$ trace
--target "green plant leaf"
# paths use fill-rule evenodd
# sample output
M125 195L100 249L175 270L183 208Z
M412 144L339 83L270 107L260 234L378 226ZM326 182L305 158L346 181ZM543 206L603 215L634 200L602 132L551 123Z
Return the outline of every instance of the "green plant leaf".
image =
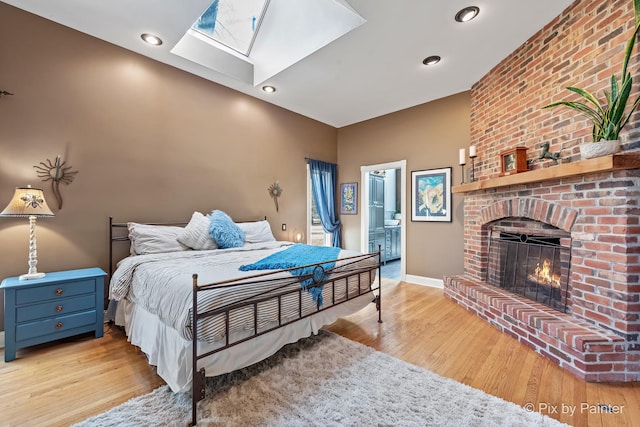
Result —
M616 76L612 74L611 79L611 97L607 99L609 105L612 105L611 104L616 97L617 99L619 88ZM607 95L606 91L604 95Z
M579 95L589 102L593 104L600 112L600 113L604 115L604 111L602 107L596 97L588 91L580 88L574 87L568 87L567 89L578 94Z
M595 124L601 124L603 120L602 115L597 111L593 109L588 106L578 102L568 101L559 101L548 105L542 108L549 108L557 106L562 105L575 110L585 115Z
M608 140L613 140L617 139L618 135L618 133L615 126L613 122L609 122L604 129L603 135L603 139Z
M633 33L627 43L625 51L625 55L623 63L622 74L624 77L627 73L627 69L629 61L630 60L635 43L637 35L640 30L640 23L637 22L638 17L636 13L636 25ZM638 0L634 0L634 3Z
M631 117L631 116L640 103L640 95L635 101L632 106L629 113L624 121L621 123L620 128L621 129L625 127L628 122Z
M632 87L632 80L629 75L629 78L625 78L623 83L621 89L619 96L610 107L610 114L609 120L613 123L617 124L621 122L623 116L626 108L628 99L630 95Z
M593 141L598 141L602 139L602 134L601 136L602 128L598 126L597 127L594 123L592 130L592 137Z
M609 106L613 104L614 103L614 99L612 95L609 92L605 91L604 93L606 102L605 105ZM606 110L605 108L605 113L609 111L608 107Z

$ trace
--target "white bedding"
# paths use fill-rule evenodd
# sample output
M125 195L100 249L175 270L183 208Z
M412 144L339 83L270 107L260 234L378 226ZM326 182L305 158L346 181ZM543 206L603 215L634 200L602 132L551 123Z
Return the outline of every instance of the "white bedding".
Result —
M251 276L262 271L241 272L239 265L253 263L292 244L287 242L267 242L246 245L241 248L206 251L188 251L175 253L132 256L121 260L110 282L110 299L119 300L115 321L125 328L129 341L147 354L150 364L157 366L158 373L174 391L186 391L192 382L191 339L192 274L198 273L200 285L235 278ZM368 293L336 306L319 312L310 294L302 292L302 313L310 316L273 331L213 354L199 361L199 368L205 368L207 376L215 376L253 364L271 355L284 345L317 332L320 327L361 309L371 302L373 295ZM224 343L224 322L221 317L200 326L198 331L199 343L199 354L221 347ZM253 334L253 309L245 308L231 313L230 342L235 342ZM229 303L248 294L240 288L228 288L199 292L207 296L199 299L208 309ZM278 325L278 304L263 304L258 309L258 328L263 331ZM331 305L334 297L337 303L346 298L345 279L337 281L335 296L330 285L325 285L323 296L326 306ZM358 282L363 293L371 288L368 273L359 281L357 276L350 278L348 287L351 298L358 294ZM295 320L300 314L295 293L294 300L283 305L280 321ZM369 258L356 262L358 266L375 266L375 259ZM351 257L360 253L341 250L339 258ZM249 293L253 294L258 287L263 288L264 284L250 285ZM292 276L288 273L279 273L288 282ZM351 261L336 262L336 268ZM288 285L299 288L299 284ZM277 286L275 281L269 287Z
M192 294L192 275L197 272L200 285L231 279L249 277L266 271L253 271L243 272L238 269L241 265L253 263L292 244L288 242L266 242L246 245L240 248L205 251L190 251L144 255L127 257L119 263L110 284L110 299L119 300L125 299L142 307L149 313L157 316L168 326L176 330L183 339L190 340L192 336L191 320ZM199 312L220 307L256 294L282 288L283 284L290 282L292 277L289 273L283 272L273 276L283 279L266 284L262 282L230 288L213 289L198 293ZM279 321L285 322L299 317L300 310L305 315L315 312L317 307L310 294L302 292L302 308L299 307L297 293L284 297ZM230 312L230 330L240 338L254 333L254 314L251 306ZM206 320L198 330L200 340L214 343L225 336L224 314ZM275 301L259 303L257 318L258 330L278 325L278 306ZM338 302L345 299L346 289L343 281L335 287L336 292L333 296L331 286L325 286L323 293L324 304L331 304L332 298ZM358 295L358 281L356 276L349 280L349 296ZM341 250L338 258L354 256L357 252ZM368 280L360 280L360 291L366 291L370 284ZM375 259L364 259L360 264L375 265ZM285 289L299 289L299 283L292 283ZM338 261L335 268L341 267Z
M192 342L181 337L177 332L160 321L158 317L133 304L123 300L117 307L115 323L125 328L129 342L138 347L147 355L149 363L156 367L157 373L161 376L174 392L189 392L193 376L192 360ZM370 304L373 294L366 294L349 301L312 315L306 318L208 356L198 362L198 369L204 368L207 376L211 377L234 371L254 364L272 355L284 345L295 342L301 338L316 334L321 327L332 323L338 319L356 312ZM200 342L198 348L200 354L214 349L218 345Z

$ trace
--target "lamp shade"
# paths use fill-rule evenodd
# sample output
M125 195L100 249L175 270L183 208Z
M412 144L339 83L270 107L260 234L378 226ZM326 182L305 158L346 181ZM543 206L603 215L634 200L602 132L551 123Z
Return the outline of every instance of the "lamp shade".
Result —
M28 217L32 216L39 217L51 217L55 216L46 203L42 189L26 186L28 187L19 187L15 189L15 192L13 197L5 209L0 214L0 216L15 217Z
M291 240L296 243L304 243L305 241L305 233L297 228L294 228L293 232L291 234Z

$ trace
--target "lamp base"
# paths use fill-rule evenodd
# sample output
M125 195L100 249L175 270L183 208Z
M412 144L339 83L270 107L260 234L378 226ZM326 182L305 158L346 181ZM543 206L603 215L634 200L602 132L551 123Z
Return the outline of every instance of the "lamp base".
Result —
M30 273L24 274L19 276L19 280L23 280L40 279L45 277L45 273L41 272L37 273Z

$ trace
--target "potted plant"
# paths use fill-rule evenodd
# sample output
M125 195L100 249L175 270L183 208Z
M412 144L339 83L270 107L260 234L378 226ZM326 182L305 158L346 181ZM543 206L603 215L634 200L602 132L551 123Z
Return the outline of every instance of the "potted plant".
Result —
M592 131L593 143L584 144L580 147L582 158L590 158L614 153L618 151L620 145L619 134L627 123L640 102L640 96L628 107L629 99L633 85L632 76L627 70L640 26L640 0L633 0L635 17L635 30L627 42L620 81L615 74L611 76L610 92L604 91L605 99L602 105L595 96L587 90L576 87L568 87L567 90L576 93L583 98L585 102L571 101L560 101L545 105L543 109L562 105L573 109L589 118L593 125Z

